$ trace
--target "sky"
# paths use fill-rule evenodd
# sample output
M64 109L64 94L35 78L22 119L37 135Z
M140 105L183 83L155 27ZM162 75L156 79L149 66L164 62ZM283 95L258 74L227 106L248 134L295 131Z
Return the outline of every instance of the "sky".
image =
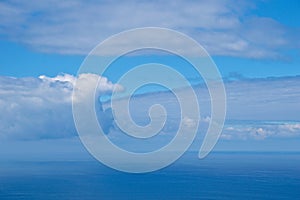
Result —
M59 142L62 147L67 143L75 149L74 142L65 142L77 136L72 116L71 103L71 96L75 81L83 77L77 77L77 72L88 53L97 45L111 35L133 28L148 27L160 27L173 29L181 32L196 40L205 48L216 64L225 82L228 105L227 110L227 120L220 142L216 145L216 150L281 151L285 149L291 151L300 151L300 89L300 3L296 0L285 1L279 0L232 1L228 0L212 1L139 1L135 0L125 1L62 1L54 0L37 2L31 1L8 0L0 2L0 112L0 143L4 144L1 151L12 152L18 155L9 143L22 143L19 147L35 153L35 148L26 148L33 143L38 146L46 140ZM123 57L113 66L98 95L103 95L117 87L115 83L120 75L120 66L130 66L151 62L167 64L182 70L191 82L195 78L193 72L188 70L187 64L171 56L161 55L141 55ZM204 108L201 118L205 130L209 116L206 91L201 84L194 88L205 96L200 98ZM111 129L110 137L114 138L118 131L113 122L107 121L108 125ZM137 97L136 101L147 102L151 97L145 96ZM160 100L167 99L173 102L169 93L163 93ZM158 146L170 139L167 133L165 139L156 141ZM147 117L140 117L141 123L148 121ZM171 123L170 127L176 126L176 121ZM49 142L47 148L53 150ZM165 132L174 132L172 128ZM170 107L171 112L177 109ZM193 148L198 148L196 143Z
M227 76L231 73L240 73L247 77L257 77L295 75L299 75L299 28L300 24L298 11L299 2L295 0L287 1L280 0L268 1L239 1L238 3L230 1L213 1L207 2L179 1L163 4L159 1L150 2L146 1L109 2L105 1L80 1L63 3L53 0L49 8L49 2L42 2L2 1L0 5L1 12L0 23L0 44L1 60L0 71L2 75L19 77L45 75L54 76L60 73L66 73L75 74L84 58L97 44L113 34L132 28L151 26L170 28L180 31L197 40L213 57L223 75Z

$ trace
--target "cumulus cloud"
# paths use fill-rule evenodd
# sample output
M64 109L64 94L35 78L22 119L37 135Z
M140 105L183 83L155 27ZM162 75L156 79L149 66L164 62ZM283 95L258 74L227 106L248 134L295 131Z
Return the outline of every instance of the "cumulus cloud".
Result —
M89 98L87 94L94 94L94 90L95 92L95 96L98 97L105 94L113 92L113 91L117 92L121 92L125 89L120 85L118 84L114 84L111 82L105 77L100 77L99 75L95 74L85 73L87 74L80 74L78 78L77 77L76 82L73 82L74 89L78 92L73 96L73 100L76 101L83 101L87 98Z
M140 1L134 0L126 1L89 1L63 2L56 0L51 0L50 4L56 6L48 6L50 1L42 2L11 0L0 3L0 35L11 40L25 44L39 51L67 54L86 54L95 46L109 36L128 29L149 26L156 26L170 28L181 31L193 37L199 42L213 55L225 55L256 58L275 57L280 57L281 50L299 48L299 30L288 27L270 18L256 16L249 14L255 7L254 2L225 0L217 1L163 1L159 0L153 1Z
M0 77L0 131L0 138L13 138L29 140L32 139L58 138L71 137L76 135L76 131L74 126L71 107L73 87L77 80L86 79L100 79L98 87L98 94L101 95L110 92L116 87L121 89L121 86L113 84L104 77L100 77L94 74L81 74L77 77L67 74L63 74L55 77L40 76L39 78L24 78ZM105 115L103 110L99 110L100 115ZM86 90L89 86L87 81ZM108 126L110 122L111 121L107 121Z

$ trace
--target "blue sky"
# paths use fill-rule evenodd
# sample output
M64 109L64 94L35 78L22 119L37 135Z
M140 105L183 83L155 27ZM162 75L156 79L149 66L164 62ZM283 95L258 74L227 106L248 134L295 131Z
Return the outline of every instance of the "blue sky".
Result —
M113 34L129 29L148 26L163 27L180 31L195 39L207 50L217 65L226 83L228 102L228 122L225 126L223 136L216 148L220 150L267 150L278 151L285 149L292 151L300 151L300 105L299 77L300 73L300 4L298 0L232 1L228 0L214 1L157 1L77 1L63 2L56 0L50 2L42 2L10 0L0 2L0 93L0 109L2 113L0 123L0 142L4 143L2 151L10 149L9 141L37 143L42 140L60 140L64 146L66 139L73 139L76 134L71 113L70 99L76 74L85 57L97 44ZM187 73L188 78L193 79L193 72L189 71L184 63L173 57L161 55L137 55L121 59L111 70L108 79L115 82L120 73L118 66L128 66L154 61L171 65ZM110 90L113 85L107 81L104 90ZM204 126L209 113L204 110L203 119ZM111 132L113 137L117 129ZM24 143L24 149L28 148ZM72 141L69 145L74 146Z
M161 26L181 31L198 40L208 51L213 57L223 76L235 73L239 73L246 77L256 77L300 75L299 44L300 18L298 10L300 3L296 0L287 1L279 0L272 1L240 1L234 4L232 1L188 2L169 3L169 7L161 5L159 1L151 3L144 1L137 2L133 1L126 3L110 3L105 1L97 3L76 1L76 3L65 4L59 3L52 7L47 6L46 3L39 3L15 1L3 1L0 5L1 12L0 43L1 60L0 69L0 75L21 77L26 76L36 76L43 75L54 76L60 73L66 73L75 74L87 53L96 45L110 35L126 29L144 26ZM125 14L139 8L142 10L135 11L132 15ZM175 11L171 8L182 7L182 11ZM106 9L115 14L108 15ZM162 10L168 14L156 13ZM191 6L195 6L195 10L190 10ZM155 15L152 20L147 18ZM81 6L85 8L79 11ZM255 54L251 51L260 52ZM139 16L139 20L134 19Z

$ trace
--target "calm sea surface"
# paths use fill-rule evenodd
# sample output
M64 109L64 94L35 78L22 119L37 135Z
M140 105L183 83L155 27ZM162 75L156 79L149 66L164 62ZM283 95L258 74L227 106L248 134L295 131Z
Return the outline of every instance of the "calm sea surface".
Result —
M197 160L197 153L187 153L179 160L174 164L157 172L145 174L128 174L115 171L104 166L97 161L93 160L87 161L72 161L64 162L60 161L28 162L0 162L0 200L13 199L25 199L32 200L39 199L43 200L52 199L60 200L69 199L178 199L300 199L300 153L213 153L203 160Z

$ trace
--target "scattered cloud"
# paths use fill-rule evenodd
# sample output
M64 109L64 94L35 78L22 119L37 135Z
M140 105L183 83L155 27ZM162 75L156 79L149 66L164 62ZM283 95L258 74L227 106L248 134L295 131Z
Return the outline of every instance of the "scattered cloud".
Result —
M207 49L211 55L221 55L256 58L264 58L268 57L277 58L281 57L282 50L299 48L299 30L288 27L270 18L255 16L252 11L257 8L254 2L244 1L217 0L209 1L164 1L158 0L152 1L138 0L122 1L71 1L63 2L56 0L36 2L30 1L11 0L0 2L0 36L26 45L38 51L45 52L67 54L86 54L101 41L112 35L128 29L149 26L171 28L185 33L194 38ZM125 42L119 45L131 45Z
M251 139L262 140L268 138L274 138L299 137L300 135L300 122L291 121L281 122L267 122L269 121L263 122L248 122L250 121L243 122L239 122L237 121L232 124L225 127L222 135L221 138L226 139L240 139L244 140Z

